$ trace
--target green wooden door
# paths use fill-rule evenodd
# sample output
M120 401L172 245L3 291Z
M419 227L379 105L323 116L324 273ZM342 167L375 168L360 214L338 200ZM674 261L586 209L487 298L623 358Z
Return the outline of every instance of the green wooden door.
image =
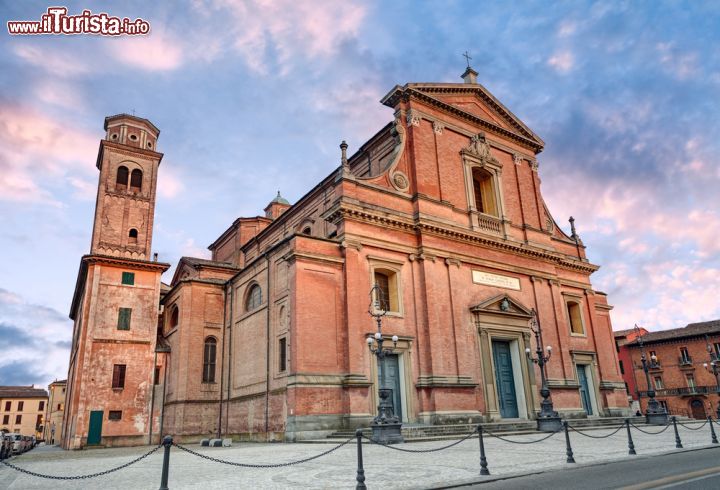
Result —
M584 409L588 415L593 415L592 404L590 396L590 389L587 377L587 365L577 365L578 378L580 387L580 391L581 401Z
M99 445L101 440L102 426L103 417L104 411L91 411L90 414L89 429L87 441L87 445Z
M512 363L512 359L509 342L503 341L493 341L492 344L495 367L496 383L501 418L517 418L519 415Z

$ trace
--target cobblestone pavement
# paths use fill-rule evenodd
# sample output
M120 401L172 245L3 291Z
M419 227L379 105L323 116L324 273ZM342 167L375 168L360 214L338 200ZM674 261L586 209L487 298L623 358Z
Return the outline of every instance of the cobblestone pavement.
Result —
M208 461L173 448L171 452L169 487L173 489L256 488L268 489L297 488L354 488L356 472L356 446L353 442L317 460L289 467L265 469L246 469ZM479 444L476 436L444 451L429 453L408 453L364 443L363 450L367 488L430 488L479 477ZM159 489L162 461L162 449L147 458L118 472L87 480L59 481L26 475L0 464L0 488L17 489L41 489L116 488ZM149 451L150 447L99 449L69 452L51 448L39 448L9 461L15 465L39 473L66 476L99 472L125 463ZM561 431L543 442L531 444L514 444L485 435L485 446L490 473L494 476L567 467L564 435ZM197 443L187 446L205 455L237 462L259 464L288 462L321 453L331 448L334 444L241 443L228 448L200 448ZM624 428L614 435L602 439L590 438L576 432L570 432L576 463L589 463L629 458L626 432ZM655 435L644 434L633 428L632 433L638 456L675 451L674 433L671 425L665 432ZM695 430L678 426L684 448L709 447L711 440L709 425ZM405 444L398 447L416 450L442 447L452 440ZM542 435L505 435L509 440L526 442L540 439ZM582 431L596 437L611 434L613 428ZM657 432L661 428L650 426L644 430Z

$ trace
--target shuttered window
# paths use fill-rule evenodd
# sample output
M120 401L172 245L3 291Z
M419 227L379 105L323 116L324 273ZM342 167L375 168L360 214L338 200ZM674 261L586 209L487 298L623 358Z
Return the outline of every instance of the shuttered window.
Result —
M123 389L125 384L126 365L122 365L114 364L113 368L112 389Z
M123 272L122 275L122 284L125 285L134 285L134 282L135 274L131 272Z
M130 308L123 308L119 308L117 328L119 330L130 330L130 328L132 309Z

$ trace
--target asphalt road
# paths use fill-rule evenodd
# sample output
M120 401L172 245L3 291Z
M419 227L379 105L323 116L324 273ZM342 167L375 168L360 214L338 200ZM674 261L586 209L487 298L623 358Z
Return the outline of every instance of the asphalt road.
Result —
M495 489L576 489L591 490L595 489L654 490L666 489L683 490L720 489L720 446L705 449L673 453L644 458L630 459L617 462L557 470L539 474L530 475L467 486L461 488L476 488L484 490Z

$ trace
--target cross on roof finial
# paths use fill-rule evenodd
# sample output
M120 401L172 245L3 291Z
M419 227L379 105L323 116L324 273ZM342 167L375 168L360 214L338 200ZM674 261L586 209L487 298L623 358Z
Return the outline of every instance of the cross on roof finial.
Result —
M469 54L467 49L463 55L466 59L467 67L470 68L469 60L470 61L472 59Z

